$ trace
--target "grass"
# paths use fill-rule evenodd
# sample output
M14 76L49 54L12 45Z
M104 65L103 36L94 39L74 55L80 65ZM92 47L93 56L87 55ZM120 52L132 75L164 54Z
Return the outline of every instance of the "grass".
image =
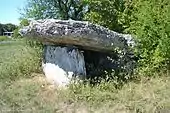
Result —
M121 89L116 89L112 86L112 90L108 89L104 89L99 86L92 87L83 85L75 86L66 90L59 90L53 86L47 84L42 74L36 74L36 76L32 78L21 78L15 81L5 82L1 82L0 101L0 109L5 111L1 112L11 111L29 113L33 112L40 113L45 112L52 113L56 112L61 113L104 113L154 113L159 111L163 111L160 113L166 113L165 110L169 113L170 109L170 77L162 78L153 78L149 80L145 79L141 80L140 83L136 83L132 82L127 84ZM111 87L108 83L107 86Z
M4 43L0 44L0 77L1 79L8 78L13 78L11 79L21 76L26 76L33 72L35 72L39 70L40 65L39 58L40 58L36 50L26 45L25 41L21 40L12 40L8 43Z
M145 77L138 81L133 81L126 84L120 89L117 89L114 87L112 82L103 82L98 85L92 86L89 84L81 84L83 83L75 84L71 84L68 89L62 90L54 86L48 84L45 79L43 74L37 72L39 66L35 64L39 62L39 57L35 49L24 45L26 44L22 41L17 41L10 45L6 44L0 45L0 73L1 71L0 80L0 112L5 113L43 113L170 113L170 76L158 76L154 78L150 77L149 79ZM10 69L6 68L11 65Z
M3 41L8 40L8 37L6 36L0 36L0 42Z

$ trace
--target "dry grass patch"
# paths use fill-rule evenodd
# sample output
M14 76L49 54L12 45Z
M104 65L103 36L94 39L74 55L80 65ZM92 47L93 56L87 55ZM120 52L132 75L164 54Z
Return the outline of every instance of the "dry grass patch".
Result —
M21 78L17 80L13 81L5 82L5 81L0 83L1 88L0 95L0 107L1 111L5 110L2 112L11 111L27 113L36 112L40 113L42 112L55 113L53 112L60 113L156 113L156 112L160 113L164 113L164 111L170 111L170 77L160 77L148 79L146 78L142 79L139 83L131 82L125 85L124 85L122 89L116 89L112 90L106 89L102 89L100 85L92 87L88 85L77 84L74 88L73 86L67 89L63 90L59 89L56 87L48 84L42 74L34 74L32 78ZM108 85L112 85L109 82Z

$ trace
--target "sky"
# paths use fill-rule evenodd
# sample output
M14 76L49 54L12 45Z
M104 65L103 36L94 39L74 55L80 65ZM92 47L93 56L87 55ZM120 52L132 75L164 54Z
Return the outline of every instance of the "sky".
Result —
M0 23L4 24L9 23L10 23L14 24L19 25L19 18L21 17L20 10L22 8L25 6L27 0L0 0Z

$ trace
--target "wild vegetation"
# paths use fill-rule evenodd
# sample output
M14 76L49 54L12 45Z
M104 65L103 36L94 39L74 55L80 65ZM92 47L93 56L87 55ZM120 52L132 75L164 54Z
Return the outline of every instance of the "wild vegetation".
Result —
M87 82L86 84L81 83L77 84L71 84L67 90L60 90L54 87L49 85L42 74L38 74L39 70L39 58L37 55L36 49L25 45L23 40L18 40L13 42L13 44L0 44L0 61L1 63L0 68L1 72L0 81L0 111L5 113L8 112L48 112L50 113L55 112L78 113L83 111L85 113L94 112L99 113L106 112L111 113L113 112L118 113L122 112L131 113L150 113L157 112L161 111L162 113L165 111L169 112L170 106L170 101L169 97L170 93L170 80L169 75L162 77L148 77L142 78L138 80L130 82L121 87L116 89L113 82L107 82L103 80L100 84L96 85L92 85Z
M106 82L104 79L100 84L94 85L90 84L89 82L85 83L71 84L67 90L61 90L48 84L45 79L43 74L39 74L40 70L39 55L39 48L33 48L29 46L25 46L25 40L16 40L11 43L0 44L0 82L0 111L4 113L9 112L47 112L51 113L55 112L76 113L82 112L87 113L91 112L98 113L106 112L109 113L123 113L121 112L130 113L150 113L159 112L163 113L165 112L169 112L170 106L170 97L169 99L170 91L170 79L169 75L162 77L142 77L138 80L132 81L118 88L115 88L114 81Z
M98 113L102 112L113 113L166 113L170 112L170 88L169 65L170 56L169 51L170 45L170 4L169 0L90 0L28 0L27 5L24 9L23 18L25 18L21 23L21 27L29 24L28 23L27 19L31 18L38 19L50 18L63 19L86 20L106 27L112 30L123 33L128 33L132 34L136 42L136 47L134 48L135 54L139 57L138 66L134 79L123 84L118 79L110 80L103 79L99 84L92 84L88 82L83 83L71 84L68 89L64 90L57 89L57 88L50 85L46 82L41 70L41 53L42 49L40 45L33 41L26 41L23 39L18 39L12 40L6 43L0 43L0 112L48 112L50 113L55 112L78 113L82 112L87 113L91 112ZM6 40L6 37L0 37L0 41ZM20 36L16 29L16 37Z
M130 23L130 27L128 29L129 32L134 34L138 42L136 49L136 53L142 57L142 58L139 62L141 66L140 70L138 71L142 74L153 75L153 73L161 71L168 72L166 71L170 69L169 66L170 56L169 52L170 42L170 2L167 0L144 0L140 1L136 0L134 2L133 19Z

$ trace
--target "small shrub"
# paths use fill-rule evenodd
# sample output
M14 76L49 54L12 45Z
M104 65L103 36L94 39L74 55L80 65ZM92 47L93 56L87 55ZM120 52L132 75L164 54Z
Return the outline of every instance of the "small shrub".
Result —
M16 39L18 38L22 38L22 37L19 33L19 28L15 29L13 32L15 33L11 36Z
M19 29L23 28L24 26L28 26L29 25L29 21L27 19L23 19L20 21L20 25L12 32L14 32L13 37L16 38L23 38L19 32Z

